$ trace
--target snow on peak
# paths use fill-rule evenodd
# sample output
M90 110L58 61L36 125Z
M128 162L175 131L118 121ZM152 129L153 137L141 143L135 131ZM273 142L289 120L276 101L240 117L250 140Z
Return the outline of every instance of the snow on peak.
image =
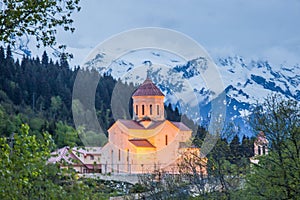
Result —
M166 96L166 101L176 105L180 104L182 112L187 111L193 119L203 119L209 116L209 105L212 99L215 98L203 79L202 75L208 66L208 60L204 57L199 57L188 61L179 56L169 52L150 49L132 52L117 59L107 67L103 62L105 54L98 54L92 59L84 64L88 67L97 68L101 74L110 73L114 78L137 84L142 83L145 79L147 73L150 73L154 82L162 91ZM216 59L217 66L224 84L224 91L227 97L228 114L228 119L235 120L239 120L251 114L249 107L257 102L261 102L269 95L273 93L280 93L289 98L300 100L300 65L288 66L285 64L279 66L275 66L265 60L252 60L248 63L243 57L237 56L230 56ZM188 104L191 108L183 106ZM204 111L199 113L199 108Z

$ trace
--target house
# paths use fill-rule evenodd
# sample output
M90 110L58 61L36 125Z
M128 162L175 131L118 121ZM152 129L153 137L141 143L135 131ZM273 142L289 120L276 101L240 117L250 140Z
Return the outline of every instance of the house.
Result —
M85 148L77 147L73 147L73 148L66 146L51 153L51 156L47 163L59 163L62 169L63 168L73 168L75 171L80 173L101 172L100 158L101 156L101 147L83 147Z
M159 170L171 173L178 173L178 163L181 159L182 153L195 148L183 146L190 140L193 131L183 123L166 120L164 114L164 95L148 77L141 86L139 86L132 96L133 102L133 120L118 119L108 130L108 143L101 149L102 155L100 159L101 161L101 168L103 173L150 173Z

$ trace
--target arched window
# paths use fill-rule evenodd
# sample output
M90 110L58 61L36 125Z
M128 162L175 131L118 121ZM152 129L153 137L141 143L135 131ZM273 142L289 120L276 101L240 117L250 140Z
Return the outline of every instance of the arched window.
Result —
M145 111L144 105L142 105L142 115L146 114L144 113Z
M168 145L168 135L165 135L165 145Z
M127 161L129 164L129 149L127 149Z
M266 151L265 146L263 146L262 149L263 152L262 153L264 156L266 153L265 149Z
M136 105L136 115L138 115L138 105Z
M258 146L258 155L261 155L261 148L262 147Z
M129 149L127 149L127 171L130 172L131 172L131 169L129 159L130 161L129 154Z
M150 115L152 115L152 105L150 103Z
M160 112L159 111L159 105L157 105L157 114L158 116Z
M114 165L114 154L112 149L111 151L111 172L115 171L114 170L113 167L114 169L113 163Z

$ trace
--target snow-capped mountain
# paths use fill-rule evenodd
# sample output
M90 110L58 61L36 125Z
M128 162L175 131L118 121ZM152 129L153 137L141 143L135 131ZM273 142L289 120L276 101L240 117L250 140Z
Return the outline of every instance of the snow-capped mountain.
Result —
M85 63L85 67L94 68L98 69L101 74L109 74L128 83L141 84L145 79L148 74L156 85L161 89L166 96L166 104L170 103L174 106L176 106L184 113L200 124L206 124L209 120L211 109L211 101L219 96L208 86L206 79L202 76L208 67L209 58L204 57L200 57L187 61L177 55L164 51L160 51L149 49L131 52L115 60L108 66L102 61L106 54L104 53L97 54L94 58ZM288 98L292 98L300 101L300 66L297 64L293 66L287 66L283 64L279 66L272 65L267 61L260 60L247 62L241 57L237 56L234 57L220 58L214 61L220 74L215 74L216 78L220 75L223 82L222 90L227 95L223 105L226 106L226 121L231 122L240 127L242 134L252 135L248 128L247 118L251 113L251 107L257 102L261 102L269 95L275 92L283 94Z

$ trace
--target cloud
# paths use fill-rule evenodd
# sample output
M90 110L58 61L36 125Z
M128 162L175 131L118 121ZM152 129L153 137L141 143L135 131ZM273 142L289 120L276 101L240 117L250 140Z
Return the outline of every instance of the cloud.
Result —
M81 1L82 11L74 16L76 30L74 34L60 33L58 40L64 42L75 51L74 56L83 57L84 50L81 53L80 49L88 49L95 47L101 42L113 35L129 29L153 26L173 29L184 33L196 40L212 54L226 54L227 49L229 54L236 54L245 57L260 57L267 56L271 61L281 59L274 56L282 55L288 56L288 59L298 62L293 55L300 55L300 11L300 0L290 0L286 1L280 0L268 1L254 0L248 1L238 0L226 1L218 0L214 1L206 0L199 1L195 0L170 2L165 0L159 1L142 1L138 0L118 1L108 1L91 0L87 1Z
M299 54L297 54L294 52L279 46L275 46L265 50L262 53L262 58L267 60L276 65L279 66L284 63L289 66L292 66L296 64L297 62L299 65L300 61Z

